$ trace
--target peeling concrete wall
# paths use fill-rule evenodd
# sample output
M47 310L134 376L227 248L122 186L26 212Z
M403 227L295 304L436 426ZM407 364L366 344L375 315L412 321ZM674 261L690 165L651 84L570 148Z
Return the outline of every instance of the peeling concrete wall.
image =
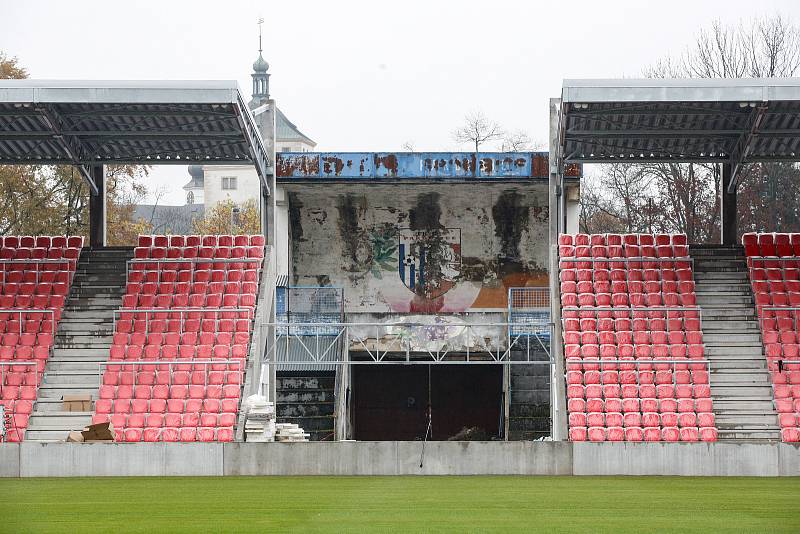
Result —
M545 184L420 184L368 185L364 184L288 185L292 265L292 283L296 285L330 285L344 288L346 311L352 313L446 313L506 309L508 287L543 286L547 283L548 198Z

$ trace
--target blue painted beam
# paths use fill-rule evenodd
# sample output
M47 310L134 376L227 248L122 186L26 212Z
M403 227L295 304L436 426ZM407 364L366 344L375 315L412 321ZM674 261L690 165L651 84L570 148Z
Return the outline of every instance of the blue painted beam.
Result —
M366 180L385 181L411 179L422 180L433 180L448 179L485 181L500 180L548 179L548 152L486 152L477 154L470 152L370 152L304 153L281 152L276 155L277 181L285 183L300 181L355 181ZM567 177L579 178L583 172L580 165L569 165L566 170Z

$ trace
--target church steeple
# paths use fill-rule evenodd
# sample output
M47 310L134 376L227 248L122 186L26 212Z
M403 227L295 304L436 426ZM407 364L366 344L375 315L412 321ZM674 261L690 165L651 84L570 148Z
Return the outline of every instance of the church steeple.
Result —
M262 55L262 34L261 30L264 19L260 17L258 22L259 28L259 55L253 66L253 73L251 74L253 81L252 99L250 104L252 108L258 107L266 102L269 98L269 78L270 74L268 73L269 65Z

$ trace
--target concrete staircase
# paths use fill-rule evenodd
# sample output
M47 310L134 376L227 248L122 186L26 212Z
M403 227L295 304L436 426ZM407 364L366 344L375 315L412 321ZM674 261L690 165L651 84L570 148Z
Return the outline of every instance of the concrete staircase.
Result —
M92 411L80 412L62 412L62 395L89 394L96 400L100 382L99 363L107 361L113 333L113 311L120 307L126 281L126 261L134 256L132 248L112 248L96 249L84 248L79 259L73 283L55 335L53 353L47 362L43 379L25 437L29 441L63 441L70 430L79 430L91 422Z
M533 440L543 438L551 435L550 385L550 365L510 365L510 395L508 412L508 440ZM531 339L531 359L539 361L548 361L548 354L539 347L535 347L539 343ZM527 360L527 354L523 351L513 351L511 359L520 360Z
M334 371L309 371L279 371L276 381L276 420L280 423L295 423L309 433L311 441L333 441L335 422L334 414L335 406L335 376Z
M690 254L694 260L694 271L698 304L702 313L705 353L711 367L710 382L719 440L780 441L780 431L773 403L773 393L754 305L743 248L739 246L690 245Z

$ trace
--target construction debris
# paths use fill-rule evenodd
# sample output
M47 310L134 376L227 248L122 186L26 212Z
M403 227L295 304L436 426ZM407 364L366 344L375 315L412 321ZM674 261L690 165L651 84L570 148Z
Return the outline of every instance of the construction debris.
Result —
M250 442L271 442L275 440L276 429L275 418L275 408L274 403L267 401L265 397L258 395L252 395L246 399L242 406L245 411L245 441Z
M310 434L303 432L305 431L296 424L290 423L276 423L276 428L277 432L275 436L276 441L281 442L308 442Z

